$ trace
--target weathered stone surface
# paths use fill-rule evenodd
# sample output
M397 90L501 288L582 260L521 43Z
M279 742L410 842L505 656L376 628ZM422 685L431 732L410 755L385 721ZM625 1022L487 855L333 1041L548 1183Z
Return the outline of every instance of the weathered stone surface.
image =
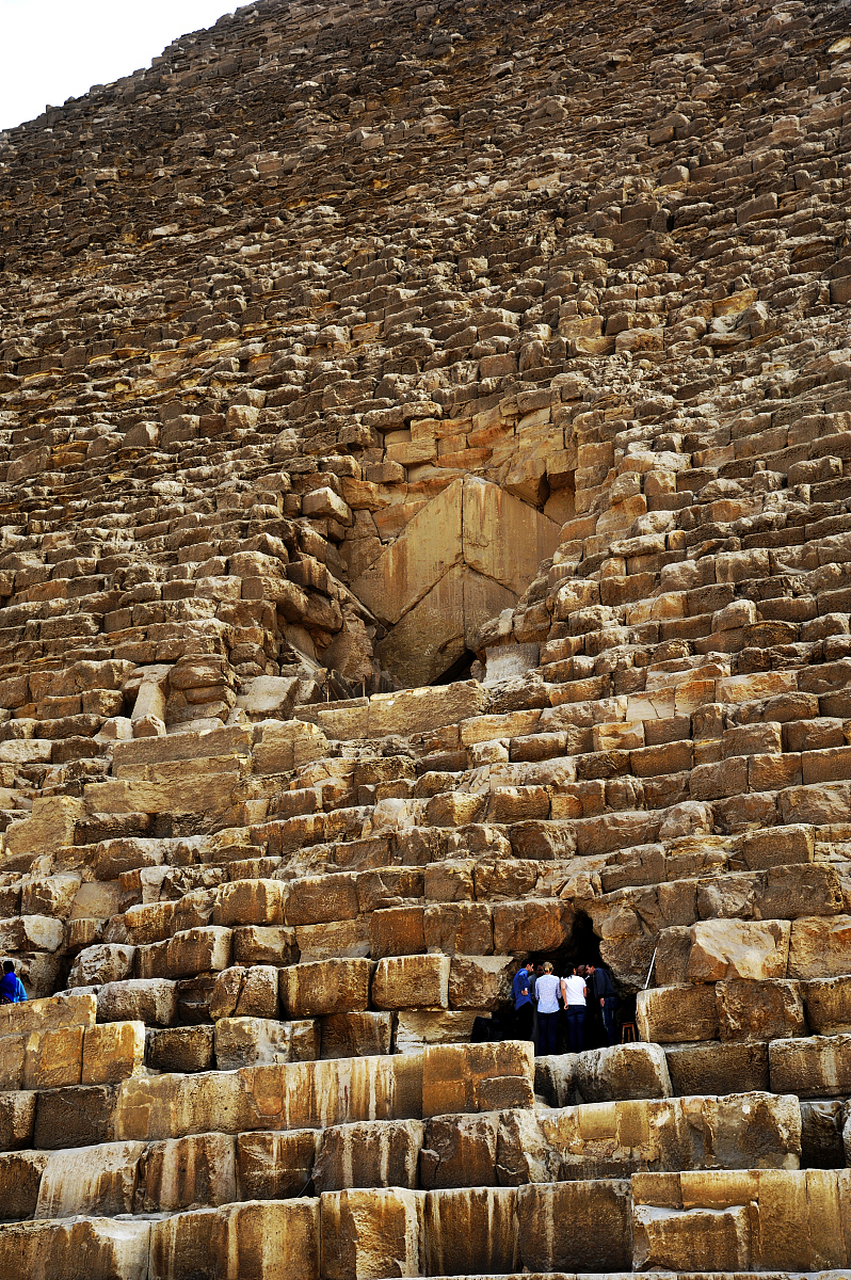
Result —
M288 967L280 970L280 992L282 1005L290 1018L302 1018L349 1012L361 1012L368 1007L371 976L374 964L364 959L317 962Z
M322 1276L328 1280L341 1280L352 1275L370 1276L415 1274L419 1268L420 1232L419 1228L421 1193L395 1188L380 1188L371 1191L349 1190L323 1192L321 1199Z
M319 1202L304 1199L296 1202L255 1201L214 1209L175 1214L153 1225L151 1231L151 1257L149 1273L151 1280L170 1280L176 1274L209 1271L210 1258L227 1259L225 1275L256 1275L259 1280L268 1280L280 1273L304 1276L306 1280L319 1280Z
M177 1009L177 995L175 983L165 978L149 978L106 983L97 992L97 1017L99 1022L114 1022L139 1021L148 1026L167 1026L175 1020Z
M325 1130L320 1139L312 1176L317 1192L340 1191L350 1187L396 1187L414 1189L418 1187L418 1164L423 1138L423 1123L415 1120L375 1122L337 1126Z
M377 964L372 985L372 1002L378 1009L448 1008L448 989L450 966L449 956L442 955L409 956L381 959Z
M310 10L265 0L177 40L150 66L0 134L0 829L0 939L32 999L0 1010L0 1129L6 1209L64 1215L3 1227L3 1274L115 1280L514 1273L844 1274L848 1269L847 1070L851 823L851 606L847 39L844 7L814 4L570 9L350 5ZM513 1041L511 977L522 960L606 964L620 996L614 1048L540 1057ZM318 1135L327 1138L327 1222L310 1186ZM593 997L585 1043L605 1038ZM414 1179L415 1128L431 1133Z
M471 1112L530 1105L533 1097L534 1063L532 1047L528 1042L509 1041L499 1044L487 1044L464 1046L432 1046L424 1049L422 1111L425 1117L451 1112Z

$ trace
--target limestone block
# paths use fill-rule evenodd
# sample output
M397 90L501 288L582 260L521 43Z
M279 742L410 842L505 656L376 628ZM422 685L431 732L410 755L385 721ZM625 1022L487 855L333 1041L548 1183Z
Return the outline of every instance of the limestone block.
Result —
M747 921L718 919L699 922L690 928L692 944L686 971L686 980L693 983L715 982L725 979L742 979L759 980L785 977L787 969L791 923L785 920Z
M520 1247L516 1189L503 1187L435 1190L429 1192L425 1199L423 1228L425 1268L430 1275L440 1271L450 1274L505 1274L520 1266Z
M93 1276L119 1276L124 1280L148 1280L148 1257L151 1226L150 1222L118 1221L107 1218L55 1222L49 1221L6 1225L0 1235L0 1271L7 1276L26 1276L30 1280L55 1280L59 1275L71 1280L86 1280Z
M247 968L236 966L221 971L215 978L210 1001L210 1016L214 1022L220 1018L249 1017L264 1019L277 1018L278 1007L279 970L273 966L254 966Z
M175 1021L177 1010L177 994L175 982L162 978L132 979L107 983L101 987L97 994L97 1018L100 1023L125 1022L138 1021L148 1026L168 1026Z
M745 833L740 840L740 854L747 868L753 870L777 866L785 866L795 863L808 863L813 861L815 843L813 826L789 825L776 829L767 829Z
M188 1073L212 1070L214 1058L214 1029L211 1025L186 1027L169 1028L147 1032L146 1055L147 1065L154 1070L167 1073Z
M76 1026L86 1027L94 1025L96 1020L97 1002L95 995L88 993L74 993L29 1001L25 1004L11 1005L0 1005L0 1037L12 1033L26 1033L32 1031L44 1031Z
M81 875L77 872L35 878L22 886L21 911L22 916L41 916L67 918L70 914L72 903L82 881Z
M291 884L286 909L286 924L300 926L355 919L359 913L356 878L352 874L341 873L322 876L307 877L295 881Z
M9 1221L31 1218L35 1215L42 1175L49 1158L46 1153L28 1152L0 1154L0 1193L4 1207L4 1218Z
M313 1178L317 1192L340 1191L350 1187L395 1187L416 1189L418 1185L418 1162L423 1141L423 1122L415 1120L400 1121L375 1121L334 1126L324 1130L318 1142Z
M105 1023L86 1029L84 1034L81 1083L85 1085L116 1083L124 1079L143 1073L145 1062L145 1024L139 1021Z
M97 1216L113 1216L132 1213L139 1162L145 1151L145 1144L140 1142L106 1143L85 1150L59 1151L48 1156L35 1210L35 1219L68 1218L76 1215Z
M450 965L449 957L441 954L381 958L377 964L372 985L372 1004L379 1009L393 1009L448 1008L448 988Z
M22 1088L49 1089L81 1083L84 1028L79 1025L50 1030L30 1032L25 1041Z
M235 965L249 966L254 965L288 965L297 962L298 956L294 929L286 926L270 926L249 925L234 927L232 935L233 961Z
M715 987L721 1040L770 1040L776 1037L806 1034L807 1029L800 983L783 980L753 982L731 980L717 983Z
M281 1276L298 1276L300 1280L319 1280L319 1202L307 1198L294 1201L254 1201L217 1208L177 1214L152 1224L148 1280L176 1280L180 1277L210 1274L210 1260L216 1259L216 1280L242 1280L245 1276L263 1280L276 1280Z
M463 560L462 517L463 480L456 480L412 517L400 537L390 544L352 585L353 594L365 603L372 612L391 624L397 623L452 566Z
M670 1097L673 1092L664 1051L659 1044L632 1043L583 1052L575 1056L573 1067L573 1085L581 1098L587 1102L602 1102L617 1099Z
M253 880L240 880L223 886L217 891L212 914L212 924L225 926L242 925L279 925L283 924L284 898L284 886L281 881L266 879Z
M521 1262L531 1272L569 1271L574 1272L606 1272L629 1271L632 1266L632 1230L629 1181L600 1180L543 1186L530 1185L517 1190L517 1205Z
M146 1149L142 1176L136 1189L133 1211L137 1213L173 1213L196 1207L213 1207L229 1204L238 1199L237 1188L235 1142L232 1137L218 1133L208 1133L148 1144Z
M524 1041L507 1041L495 1044L486 1044L425 1047L423 1058L422 1117L450 1113L466 1113L532 1105L534 1077L534 1056L532 1043Z
M136 966L138 978L179 978L227 968L230 962L231 940L231 930L220 926L206 926L178 932L168 941L138 947L136 953Z
M816 1035L831 1035L839 1033L851 1033L851 985L846 977L840 978L815 979L803 984L807 1020L810 1030Z
M26 1054L27 1036L8 1034L0 1039L0 1087L4 1090L17 1090L23 1088L24 1072L24 1063Z
M819 1036L789 1039L775 1039L768 1044L769 1067L772 1091L779 1093L794 1093L801 1097L834 1097L851 1093L851 1035L838 1035L830 1037Z
M132 976L134 963L135 947L121 943L101 944L82 949L72 967L68 979L68 987L86 986L104 983L117 983Z
M448 725L454 725L467 718L479 714L485 707L488 695L483 685L472 680L443 685L403 690L395 693L376 695L369 700L369 737L384 737L393 734L404 736L428 733Z
M560 950L571 937L574 915L574 910L570 904L557 899L551 900L541 899L533 902L495 903L493 908L494 952L501 955L513 955L536 951L546 952Z
M413 955L424 952L426 948L424 933L424 908L420 906L401 906L372 911L368 920L370 955L375 961L387 956Z
M32 1137L38 1093L15 1090L10 1092L0 1092L0 1150L8 1152L22 1149L32 1146Z
M19 822L11 822L3 835L6 851L13 855L28 853L43 855L73 843L77 821L84 815L84 804L82 800L66 796L35 797L30 816ZM48 763L52 757L53 745L50 741L31 740L11 740L0 744L0 763L4 762L4 754L13 758L20 754L22 761L38 759Z
M279 1133L243 1133L236 1137L236 1163L240 1199L277 1200L303 1195L312 1177L319 1134L312 1128Z
M329 754L329 743L321 728L315 724L299 721L265 720L254 726L253 762L256 772L264 775L283 773Z
M411 1276L419 1273L420 1233L423 1193L397 1188L378 1188L371 1190L325 1191L321 1196L322 1280L347 1280L351 1277Z
M215 1054L217 1070L233 1070L258 1064L308 1060L316 1057L317 1035L313 1021L298 1023L283 1023L275 1020L253 1017L222 1018L215 1025Z
M319 1020L322 1058L338 1058L359 1057L391 1053L396 1020L396 1013L364 1011L332 1014Z
M32 915L0 920L0 949L4 952L17 952L31 950L53 952L59 949L64 941L65 929L61 920L54 919L48 916Z
M450 1008L494 1011L510 999L511 984L517 963L512 956L472 955L456 955L451 958L448 993Z
M423 922L425 947L430 951L440 951L452 957L458 952L470 955L488 956L493 952L493 919L491 906L486 903L454 903L426 908Z
M420 1185L427 1190L497 1185L499 1180L496 1171L499 1117L495 1112L482 1115L442 1116L428 1120L421 1138L420 1169Z
M53 1150L74 1147L85 1147L112 1140L116 1093L115 1086L96 1085L54 1089L38 1092L32 1145L37 1148Z
M394 1052L399 1053L416 1053L428 1044L466 1044L470 1042L475 1017L485 1014L485 1010L467 1010L457 1011L418 1009L405 1009L398 1013L394 1037Z
M693 1271L696 1266L704 1270L729 1272L751 1269L749 1213L746 1205L713 1210L696 1208L685 1211L673 1209L667 1211L638 1204L633 1211L635 1263L643 1269L666 1269L674 1271Z
M280 996L283 1007L290 1018L302 1018L363 1011L368 1008L371 976L374 965L367 959L344 959L339 961L329 960L291 966L280 970Z
M254 721L272 719L289 720L298 695L300 682L298 678L262 675L243 681L241 689L237 697L236 705Z
M729 1041L722 1044L717 1042L673 1044L664 1048L674 1094L683 1096L703 1094L725 1094L743 1090L765 1090L769 1088L768 1047L766 1042L741 1042Z
M649 989L638 993L636 1008L636 1022L642 1040L659 1043L678 1043L686 1041L713 1040L718 1038L718 1017L714 989L707 987L672 987Z
M790 937L788 975L792 978L812 979L846 975L851 972L851 915L836 915L831 917L804 917L794 920Z
M296 951L301 962L306 963L335 958L367 958L371 952L368 933L369 923L367 917L360 916L353 920L333 921L321 924L298 926L295 930Z

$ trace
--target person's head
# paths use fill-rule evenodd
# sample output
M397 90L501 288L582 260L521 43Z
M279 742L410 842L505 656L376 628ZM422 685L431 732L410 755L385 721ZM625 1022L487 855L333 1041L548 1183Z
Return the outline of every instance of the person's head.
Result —
M15 969L14 963L11 959L7 959L3 961L3 971L5 974L14 973Z
M568 964L566 967L565 976L570 977L575 976L576 972L576 966L572 964Z
M553 966L551 962L545 962L543 965L543 970L544 974L552 974L553 970Z

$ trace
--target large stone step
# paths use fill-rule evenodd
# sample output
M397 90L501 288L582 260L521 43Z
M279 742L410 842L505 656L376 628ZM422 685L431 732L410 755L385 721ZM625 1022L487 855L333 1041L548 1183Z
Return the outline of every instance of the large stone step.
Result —
M393 1188L322 1193L318 1198L258 1201L175 1214L156 1222L97 1219L6 1225L0 1232L0 1254L10 1275L23 1259L30 1274L46 1277L69 1247L87 1245L87 1277L115 1274L135 1280L188 1280L189 1275L209 1274L209 1257L234 1260L214 1274L271 1277L283 1272L323 1280L348 1280L352 1275L516 1275L519 1266L529 1275L631 1274L634 1266L663 1273L790 1276L802 1272L843 1275L850 1261L843 1226L843 1204L848 1192L849 1172L813 1171L808 1173L752 1171L743 1173L637 1174L630 1180L605 1180L496 1189L468 1189L419 1192Z

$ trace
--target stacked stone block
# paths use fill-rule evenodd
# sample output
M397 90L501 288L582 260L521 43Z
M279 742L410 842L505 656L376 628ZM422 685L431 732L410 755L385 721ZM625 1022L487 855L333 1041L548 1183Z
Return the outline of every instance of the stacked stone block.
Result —
M0 830L0 950L14 958L32 1001L0 1010L0 1259L8 1276L158 1280L548 1275L843 1276L850 1270L851 883L848 532L851 527L848 200L851 117L846 4L557 5L289 5L262 0L174 43L154 65L0 135ZM520 954L564 960L600 957L635 1008L636 1042L535 1059L528 1042L469 1043L506 1010Z

